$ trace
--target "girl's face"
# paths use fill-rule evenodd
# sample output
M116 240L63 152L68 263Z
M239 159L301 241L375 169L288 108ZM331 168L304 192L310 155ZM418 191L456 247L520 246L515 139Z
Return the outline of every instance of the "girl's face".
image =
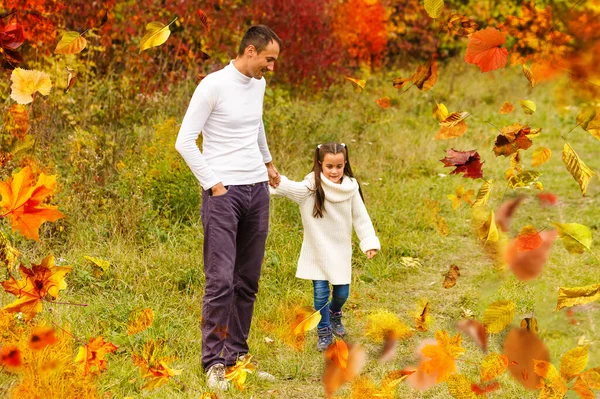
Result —
M335 183L340 183L342 178L345 164L345 158L344 153L338 153L336 154L326 153L322 162L322 171L324 176L331 181Z

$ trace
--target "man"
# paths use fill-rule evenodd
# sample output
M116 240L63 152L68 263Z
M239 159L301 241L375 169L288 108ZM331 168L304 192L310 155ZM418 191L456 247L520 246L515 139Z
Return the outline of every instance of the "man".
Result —
M268 183L275 187L279 184L280 176L273 164L267 143L262 119L263 101L266 84L263 75L272 70L280 52L281 40L268 26L258 25L250 28L242 39L236 59L220 70L206 76L196 88L182 123L175 146L203 187L201 214L204 231L204 269L206 281L202 307L202 364L207 373L207 381L210 388L226 389L225 368L248 353L247 342L264 254L268 229L269 207ZM202 154L195 143L201 131L203 135Z

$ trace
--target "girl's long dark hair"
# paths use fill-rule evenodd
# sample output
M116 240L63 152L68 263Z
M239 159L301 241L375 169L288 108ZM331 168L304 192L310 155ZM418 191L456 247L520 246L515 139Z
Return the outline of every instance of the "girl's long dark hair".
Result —
M322 163L326 154L334 154L343 153L345 162L343 175L355 178L351 167L348 153L348 149L346 145L342 143L326 143L318 146L315 150L313 172L314 172L315 186L315 199L313 211L313 217L318 217L322 218L325 210L325 194L322 185L321 179L322 167ZM359 184L359 193L364 202L362 191Z

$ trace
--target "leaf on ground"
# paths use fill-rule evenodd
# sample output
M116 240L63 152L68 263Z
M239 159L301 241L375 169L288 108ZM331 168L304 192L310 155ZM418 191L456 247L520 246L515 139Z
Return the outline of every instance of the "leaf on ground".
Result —
M436 341L436 345L427 345L420 351L426 359L421 364L419 368L428 374L437 373L436 382L439 383L446 381L452 373L456 372L456 365L455 360L464 354L465 349L461 347L461 338L460 333L453 337L449 337L447 331L437 331L435 335Z
M515 380L524 386L529 389L536 389L540 379L534 372L534 366L533 359L542 360L549 360L549 351L545 345L536 334L525 329L512 329L506 337L503 346L503 353L508 357L509 361L508 369Z
M471 319L465 319L467 320L462 320L457 323L457 329L463 332L472 338L479 347L485 352L487 349L487 343L488 337L487 332L484 326L479 321Z
M559 310L565 307L570 307L578 305L581 305L593 302L600 298L600 284L577 287L560 287L559 290L557 306L555 310Z
M495 220L494 212L492 209L488 218L483 225L480 226L478 232L478 236L481 241L484 241L484 244L488 242L494 242L498 241L500 237L499 232L497 228Z
M389 339L393 339L397 340L409 338L412 334L412 330L404 323L399 319L397 315L386 310L378 310L371 314L367 318L367 323L365 331L365 336L377 343L381 343Z
M21 279L17 280L12 276L1 284L7 292L17 296L17 300L1 309L13 313L22 311L25 321L31 320L38 313L42 310L42 302L48 296L57 299L59 290L64 289L68 286L64 280L66 275L73 269L68 266L55 266L54 257L50 255L43 259L40 265L32 265L31 270L21 265L19 269Z
M88 344L82 347L80 347L77 355L75 361L84 371L84 375L91 373L99 373L107 369L105 355L116 351L118 349L113 343L105 342L102 336L94 338L91 338Z
M20 104L12 104L5 116L4 123L5 121L5 128L9 131L11 135L22 141L24 140L28 132L30 127L29 120L29 113L28 109L24 106Z
M432 318L430 314L429 302L425 300L421 300L417 305L417 310L415 314L415 325L417 329L424 332L428 331L430 325L432 321Z
M145 343L141 355L134 353L132 356L133 363L140 369L141 376L146 380L141 389L151 390L167 384L172 377L181 374L182 370L174 370L167 365L174 360L169 356L162 356L162 352L164 348L164 340L155 341L151 340Z
M456 167L450 174L457 174L464 173L462 177L476 179L482 177L482 163L480 160L480 156L476 150L468 151L457 151L453 149L446 150L447 156L441 160L445 167Z
M491 334L498 333L505 329L512 321L514 317L516 305L513 301L505 300L501 300L490 304L484 313L482 320L483 325L486 327L487 332Z
M63 34L61 39L57 45L54 51L55 54L75 54L81 52L86 46L87 42L85 38L78 32L74 31L68 31Z
M542 243L542 239L540 235L535 227L531 225L525 225L521 230L519 234L516 239L516 247L518 252L522 252L531 251L539 247Z
M110 262L106 260L101 259L85 255L87 256L83 256L83 258L89 261L93 264L97 266L105 272L108 271L108 270L110 266Z
M587 226L576 223L562 223L552 222L557 227L559 236L562 240L565 247L570 254L580 254L584 253L586 249L590 251L592 242L592 232Z
M57 339L54 328L47 326L35 326L30 334L29 343L29 347L33 350L43 350L46 346L55 344L57 341Z
M523 110L526 114L531 115L536 112L536 105L533 101L529 100L519 100L519 102Z
M482 206L487 204L489 197L491 193L491 189L493 184L493 179L488 180L490 181L484 181L481 186L478 192L477 196L475 200L472 204L472 207Z
M449 376L447 382L448 390L450 394L453 398L458 399L478 399L477 395L473 392L472 388L473 382L466 376L462 374L453 374Z
M355 92L360 93L364 90L366 84L366 80L353 78L348 76L344 78L351 82L355 91Z
M39 231L40 225L46 221L54 221L65 216L56 208L58 207L44 204L47 198L53 194L56 187L56 175L49 176L42 173L38 178L35 185L31 168L27 166L6 181L0 183L0 194L3 198L0 202L0 212L11 220L13 230L19 230L25 237L39 241Z
M508 358L506 355L495 353L490 353L483 359L481 367L481 381L484 382L492 380L496 378L504 372L508 366Z
M18 259L21 253L15 248L12 245L4 232L0 232L0 263L6 267L9 274L17 271L19 264Z
M17 68L12 71L11 76L12 85L11 86L11 98L19 104L27 104L33 102L33 95L37 92L45 96L49 95L52 85L49 75L43 72L35 70L28 70Z
M516 210L524 199L523 195L510 200L505 202L499 206L496 212L496 222L502 231L507 232L510 230L510 225L514 214Z
M508 245L505 252L505 260L508 264L511 270L520 281L529 281L539 276L548 259L552 246L558 234L556 230L545 230L538 233L541 240L541 244L534 249L525 252L520 251L516 239Z
M147 329L152 323L154 319L154 313L151 308L146 308L132 312L127 328L127 335L134 335L139 333Z
M565 143L563 149L562 158L567 169L579 185L584 197L586 195L588 184L595 173L582 161L574 150L568 143Z
M424 6L425 10L430 17L434 19L438 18L441 15L444 8L444 0L424 0Z
M450 264L448 271L444 276L443 287L446 288L450 288L456 285L457 280L460 275L460 271L459 267L453 264L451 266Z
M464 58L465 62L476 65L480 68L481 72L488 72L497 69L502 68L506 65L508 58L508 53L507 49L498 47L507 41L505 34L494 28L490 27L476 32L469 36L466 53Z
M169 25L165 25L160 22L151 22L146 25L146 34L142 38L140 42L140 53L145 50L154 47L159 46L166 42L170 35L170 31L169 26L178 18L175 18Z
M584 371L588 364L589 358L588 348L585 346L579 346L566 352L561 358L560 373L565 382L568 382L577 375Z
M548 148L544 147L540 147L536 149L535 149L532 155L532 167L536 167L541 165L545 163L549 160L551 155L551 150Z
M501 107L499 111L499 114L507 114L511 113L514 109L514 107L512 103L510 102L504 102Z
M296 309L295 313L297 317L292 325L292 331L293 335L304 335L308 331L316 327L321 320L321 316L320 311L314 309L310 307L301 307Z
M446 27L450 33L461 36L467 36L477 31L478 24L469 18L463 15L455 13L451 13L446 23Z

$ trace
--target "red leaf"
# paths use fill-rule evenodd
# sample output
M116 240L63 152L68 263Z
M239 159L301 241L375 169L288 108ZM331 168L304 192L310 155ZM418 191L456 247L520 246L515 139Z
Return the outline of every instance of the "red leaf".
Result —
M12 22L2 29L0 29L0 46L5 49L14 50L21 46L24 41L23 27L19 24L15 22Z
M508 51L504 48L498 47L505 42L506 38L505 34L494 28L487 28L474 33L470 36L464 60L468 63L474 64L478 66L482 72L486 72L501 68L506 65L508 58Z
M14 345L5 345L0 348L0 365L4 365L12 367L21 367L22 363L21 351Z
M457 151L453 149L446 150L448 156L440 161L443 162L445 167L454 166L457 168L450 173L455 174L464 173L463 177L476 179L482 177L482 162L480 162L480 156L476 150L468 151Z
M538 196L539 202L540 200L540 205L544 205L551 206L556 204L558 200L557 198L558 197L553 194L549 193L539 193Z

